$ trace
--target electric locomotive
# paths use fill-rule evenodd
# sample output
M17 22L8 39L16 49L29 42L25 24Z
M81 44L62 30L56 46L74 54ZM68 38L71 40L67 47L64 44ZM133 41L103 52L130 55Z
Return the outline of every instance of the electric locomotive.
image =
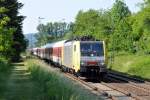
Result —
M87 75L89 77L94 77L98 78L95 76L98 76L100 78L105 77L102 75L106 74L106 63L105 48L104 41L81 41L80 44L80 55L81 53L80 58L80 72L84 74L82 75Z
M102 79L107 72L106 67L106 57L105 42L103 41L85 41L75 40L73 41L67 41L64 43L62 60L62 64L63 68L67 67L68 68L75 73L76 73L77 76L82 75L80 76L85 76L89 78L97 78Z

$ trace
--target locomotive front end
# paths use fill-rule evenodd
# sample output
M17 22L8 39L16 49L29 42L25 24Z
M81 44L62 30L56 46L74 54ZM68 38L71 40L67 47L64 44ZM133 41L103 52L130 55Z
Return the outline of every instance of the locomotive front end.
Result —
M104 41L81 41L80 44L80 53L81 51L80 58L80 72L84 75L92 77L103 77L104 73L105 75L107 71L106 69L106 65L105 60L106 60L105 53L105 46Z

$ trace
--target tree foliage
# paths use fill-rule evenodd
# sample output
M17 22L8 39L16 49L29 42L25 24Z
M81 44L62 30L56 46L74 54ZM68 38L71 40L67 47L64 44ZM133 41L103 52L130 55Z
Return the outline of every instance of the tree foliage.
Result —
M8 28L6 27L8 23L10 20L10 18L4 14L9 10L5 8L6 7L0 6L0 54L1 56L6 58L8 56L7 53L8 52L9 52L11 48L12 40L11 38L13 30L10 28Z
M43 24L38 25L37 29L38 31L38 32L35 36L37 40L37 41L36 45L39 46L46 44L46 43L54 41L59 39L59 38L61 39L65 37L67 32L68 34L72 29L72 27L73 23L66 24L68 23L64 22L53 22L55 23L50 22L45 25ZM68 36L67 34L67 37L70 37L70 35Z
M130 11L124 2L120 0L116 0L116 1L113 6L111 10L112 22L113 32L111 40L112 45L111 43L112 49L113 47L116 51L121 50L133 51L133 47L132 34L131 35L132 28L129 22L129 17L131 16L131 12Z
M97 38L98 39L104 39L109 34L111 29L109 21L109 13L102 10L100 11L90 9L90 10L86 12L80 11L77 16L76 19L74 28L73 33L74 31L75 35L80 36L88 35L92 35L92 36Z
M6 58L7 57L11 56L10 55L6 53L10 52L11 48L12 41L12 37L11 39L12 35L13 29L9 28L11 29L8 29L2 26L0 26L0 55ZM3 21L4 21L4 20L3 19Z
M149 54L150 54L150 44L149 46L150 40L150 0L145 0L145 6L141 8L143 9L140 11L135 15L134 16L133 21L134 19L133 25L132 23L133 33L136 37L136 40L138 48L140 51L144 51L144 53Z
M20 56L20 53L25 50L26 46L26 42L24 38L24 35L22 33L22 22L24 18L24 16L19 15L19 11L18 10L22 8L23 4L18 2L17 0L0 0L0 22L1 26L0 24L1 38L1 42L4 43L4 40L6 44L1 45L2 48L3 46L3 51L5 52L5 56L7 55L12 60L16 61L19 60Z
M39 35L38 33L39 38L38 40L45 41L44 43L47 43L47 41L59 38L62 39L62 36L66 37L64 38L69 38L85 36L92 36L96 39L103 40L107 41L109 51L114 51L118 52L123 51L131 53L141 52L143 53L150 54L150 4L150 0L144 0L144 2L141 7L140 11L136 13L131 13L131 12L128 7L124 2L123 0L116 0L111 9L103 10L95 10L91 9L87 11L84 11L80 10L77 15L76 18L75 22L72 24L71 28L67 28L67 32L61 32L59 31L64 29L62 28L61 27L61 23L49 23L46 25L39 25L38 29L39 31ZM50 40L49 36L50 37L52 38ZM66 25L62 25L62 27L64 26ZM65 35L63 34L66 33Z

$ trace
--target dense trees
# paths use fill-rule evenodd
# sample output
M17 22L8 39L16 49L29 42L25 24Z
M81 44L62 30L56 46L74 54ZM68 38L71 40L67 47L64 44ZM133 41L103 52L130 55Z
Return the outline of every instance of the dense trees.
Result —
M149 0L145 0L145 3L143 8L142 6L142 10L138 12L138 13L134 15L133 19L134 21L132 25L134 37L136 38L136 42L139 48L139 50L141 50L145 52L143 53L150 54L150 43L149 45L150 41L150 2Z
M131 13L125 3L119 0L116 0L116 1L113 6L111 10L112 26L113 32L111 40L112 45L110 46L113 46L114 49L118 51L119 50L126 50L124 51L129 50L127 51L132 50L132 44L133 40L132 42L131 32L132 28L131 30L131 26L129 22L129 16L131 16Z
M107 35L110 34L111 30L109 19L110 19L109 13L102 10L100 11L92 10L92 9L86 12L80 11L78 14L76 18L75 25L73 31L76 36L92 35L94 37L98 39L103 39L105 38L106 40Z
M150 0L145 0L144 6L142 6L141 11L135 14L132 14L125 3L121 0L116 0L116 2L114 3L112 8L108 10L102 10L98 11L94 10L89 10L85 12L81 11L78 14L76 18L74 29L74 31L73 31L75 35L81 35L79 36L86 35L91 35L98 39L102 40L106 40L108 43L108 47L111 52L112 50L117 52L120 51L130 52L135 53L135 52L150 53L150 44L149 46L150 40L150 30L150 5Z
M4 1L0 1L0 56L3 57L7 57L8 56L7 53L8 52L10 51L12 42L12 38L10 38L12 35L13 29L11 28L5 27L7 26L9 21L10 21L10 19L5 13L9 10L7 8L2 5L2 2Z
M1 21L0 26L0 37L1 51L1 55L2 53L4 57L12 58L11 59L11 60L16 61L18 61L20 57L20 53L25 50L26 46L26 42L24 38L24 35L22 33L22 22L24 18L24 16L20 16L18 11L21 7L22 9L23 4L18 2L17 0L0 0L0 23Z
M69 38L70 38L70 31L72 31L73 23L69 23L69 24L65 22L53 22L55 23L50 22L45 25L43 24L38 25L37 29L38 31L38 33L34 36L36 37L38 41L37 41L36 45L39 46L43 45L49 42L56 41L56 40L64 38L65 36Z
M78 14L76 18L74 30L74 34L82 36L83 35L91 35L97 39L103 40L107 40L109 43L109 48L110 50L114 49L116 51L125 50L129 51L133 51L133 45L132 36L131 32L132 30L131 26L129 22L129 18L131 15L131 13L125 3L119 0L116 0L116 1L111 9L106 11L104 10L97 11L95 10L89 10L85 12L81 11Z
M64 28L62 27L67 27L62 23L49 23L46 25L39 25L38 28L40 34L38 34L39 39L37 40L45 41L44 44L48 42L47 41L51 40L50 38L54 39L54 40L63 36L65 36L68 38L72 37L76 37L88 35L95 37L95 39L103 40L107 41L109 51L113 51L118 52L123 51L131 53L135 53L138 52L146 54L150 54L150 44L149 46L150 40L150 0L144 0L144 2L141 7L140 11L136 13L131 13L131 12L128 7L123 1L124 0L116 0L111 9L105 10L95 10L91 9L87 11L79 11L76 17L74 24L72 24L71 28ZM65 30L63 32L59 31L61 30ZM62 26L60 25L63 24ZM63 34L66 33L65 35Z
M9 18L8 16L2 17L3 13L7 10L6 9L1 7L0 10L1 17L0 24L0 55L6 57L10 56L6 53L8 53L10 51L12 42L12 37L11 39L13 30L12 28L7 28L5 27L10 19Z

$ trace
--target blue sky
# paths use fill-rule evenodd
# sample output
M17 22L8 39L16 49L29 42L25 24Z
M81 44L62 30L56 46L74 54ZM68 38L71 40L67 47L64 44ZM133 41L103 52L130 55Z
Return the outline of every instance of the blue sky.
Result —
M92 8L93 9L97 9L95 10L102 9L107 9L111 8L115 0L18 0L24 4L23 8L20 10L20 14L26 16L26 18L23 23L23 30L24 34L29 33L33 33L37 32L36 28L39 23L39 21L38 17L40 17L45 18L41 20L41 23L51 22L58 21L63 21L67 22L74 21L77 14L79 10L83 10L85 11ZM137 12L139 9L139 7L135 5L142 2L144 0L124 0L127 5L128 5L130 10L133 12Z

